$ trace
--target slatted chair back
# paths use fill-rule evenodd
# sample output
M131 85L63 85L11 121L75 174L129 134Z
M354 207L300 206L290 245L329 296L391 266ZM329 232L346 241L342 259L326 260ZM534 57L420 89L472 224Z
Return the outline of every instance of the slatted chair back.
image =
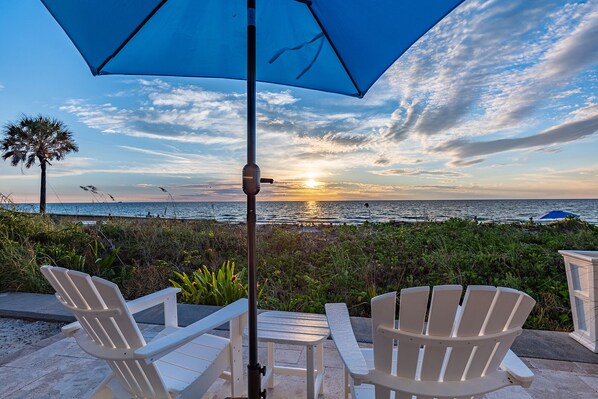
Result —
M67 308L72 311L83 329L75 333L75 338L83 350L97 357L105 359L122 385L133 397L148 398L171 398L154 363L148 364L143 360L136 360L131 353L146 344L125 302L117 285L106 280L79 272L58 267L44 266L40 270L55 290L58 300Z
M513 289L488 286L468 286L461 307L459 304L463 288L458 285L435 286L430 299L429 287L408 288L400 292L399 324L395 326L396 293L392 292L372 299L372 313L374 352L374 366L376 370L391 374L396 370L396 376L418 381L422 384L432 381L437 382L462 381L487 376L497 371L515 338L520 334L522 326L536 302L525 293ZM389 398L390 389L376 386L376 399ZM411 398L411 394L397 392L395 398ZM395 340L397 344L396 364L393 365L393 350Z

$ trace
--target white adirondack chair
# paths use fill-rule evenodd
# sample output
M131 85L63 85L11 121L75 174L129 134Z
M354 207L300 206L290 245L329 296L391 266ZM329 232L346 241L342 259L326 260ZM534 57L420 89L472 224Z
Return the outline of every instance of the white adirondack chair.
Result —
M62 328L64 333L75 338L82 349L93 356L106 360L112 371L93 394L92 398L200 398L219 377L231 379L232 396L240 395L243 391L242 333L246 322L247 300L242 299L184 328L178 328L176 301L177 288L169 288L126 303L117 286L109 281L83 273L58 267L42 266L40 270L56 291L57 298L64 306L72 311L78 321ZM163 303L165 318L165 329L147 344L131 314ZM230 320L230 339L206 333Z
M521 331L522 326L536 302L525 293L512 289L487 286L468 286L462 306L458 305L463 290L460 285L434 286L431 302L428 307L429 287L418 287L401 290L400 298L399 323L395 324L396 291L372 298L372 319L373 349L359 349L350 322L346 304L326 304L326 312L332 336L345 366L345 398L351 392L353 398L399 399L412 398L480 398L486 393L511 385L529 386L534 378L532 372L509 348Z

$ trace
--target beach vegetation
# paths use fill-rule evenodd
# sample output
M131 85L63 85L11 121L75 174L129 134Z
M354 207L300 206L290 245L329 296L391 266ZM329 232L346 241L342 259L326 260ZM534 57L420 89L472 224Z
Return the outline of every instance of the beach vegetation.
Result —
M202 304L224 306L248 295L248 285L241 280L247 280L235 272L235 263L230 261L225 261L216 272L211 270L205 265L193 272L189 277L186 272L178 272L174 271L175 279L170 280L173 286L181 289L181 298L182 302L192 304ZM244 275L245 269L241 273Z
M449 284L506 286L522 290L538 301L526 324L527 328L567 331L572 328L568 289L563 259L558 253L558 249L589 250L598 248L598 227L577 219L569 219L549 225L530 223L495 224L461 219L451 219L445 222L428 222L407 224L375 223L311 227L307 230L298 225L258 225L257 270L261 293L259 308L322 313L327 302L346 302L353 316L369 316L371 297L411 286ZM244 225L219 223L211 220L185 220L114 218L85 226L66 219L54 220L49 216L22 213L0 208L0 290L51 293L51 289L39 272L39 266L49 263L109 278L118 284L126 298L132 299L178 283L184 291L181 300L197 303L221 304L240 294L245 295L247 282L246 233Z
M77 152L78 148L73 139L72 134L64 123L57 119L40 115L33 117L23 115L17 122L9 122L4 128L4 137L0 142L0 150L4 160L10 159L11 166L24 165L27 169L38 163L40 167L41 175L40 200L40 213L45 213L46 207L46 170L48 165L52 165L52 161L62 160L69 152Z

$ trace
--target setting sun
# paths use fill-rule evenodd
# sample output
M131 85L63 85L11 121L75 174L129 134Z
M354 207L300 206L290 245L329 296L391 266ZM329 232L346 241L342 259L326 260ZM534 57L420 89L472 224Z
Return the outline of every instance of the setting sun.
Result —
M314 180L314 179L310 179L304 182L305 186L306 187L312 189L318 187L321 183Z

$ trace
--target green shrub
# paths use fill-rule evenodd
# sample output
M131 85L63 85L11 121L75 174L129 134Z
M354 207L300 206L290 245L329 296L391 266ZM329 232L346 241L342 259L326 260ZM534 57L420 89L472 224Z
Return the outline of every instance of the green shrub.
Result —
M224 306L248 295L248 285L242 283L239 274L235 274L235 262L225 261L216 273L210 270L204 265L189 277L185 272L173 272L178 280L170 280L173 286L181 289L181 297L183 302L193 304L200 304Z
M598 248L598 227L576 219L549 225L529 223L498 224L452 219L444 223L376 224L369 223L357 226L322 226L314 231L304 232L299 226L259 225L257 231L257 280L264 283L260 303L261 308L295 311L322 312L325 302L346 302L352 315L369 317L371 296L412 286L448 284L484 284L517 288L531 295L537 302L526 324L527 328L569 331L572 326L566 277L559 249L590 250ZM183 285L183 281L172 276L174 272L187 276L190 293L200 289L193 286L196 270L208 287L205 303L224 303L213 295L232 296L218 285L219 275L211 272L230 259L240 271L234 280L244 288L242 296L246 296L246 231L244 225L201 220L122 219L118 218L85 227L73 222L32 214L20 213L0 208L0 291L52 292L37 268L45 263L74 268L115 281L127 298L133 298L165 288L171 278ZM228 287L233 286L234 270L229 270L230 280L222 270L221 279Z

